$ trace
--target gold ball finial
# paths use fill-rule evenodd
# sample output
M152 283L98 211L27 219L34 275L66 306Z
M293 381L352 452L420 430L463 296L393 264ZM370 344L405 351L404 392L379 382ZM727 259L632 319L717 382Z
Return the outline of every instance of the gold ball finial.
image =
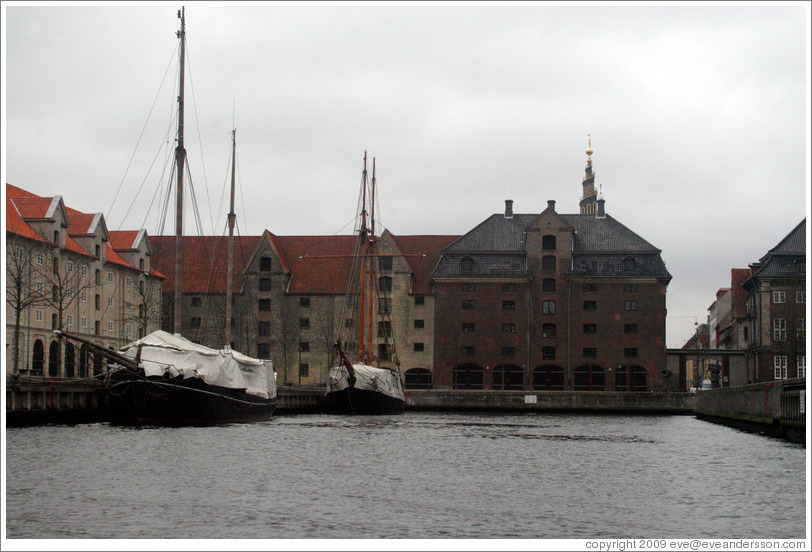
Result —
M588 147L586 150L586 154L589 156L591 156L593 152L593 150L591 146L591 134L588 134Z

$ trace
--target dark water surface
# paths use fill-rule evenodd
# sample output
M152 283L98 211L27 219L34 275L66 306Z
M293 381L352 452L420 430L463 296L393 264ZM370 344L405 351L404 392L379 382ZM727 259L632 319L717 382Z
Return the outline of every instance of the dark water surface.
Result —
M704 422L689 416L611 416L414 413L388 417L280 416L269 422L202 428L126 428L100 424L7 429L7 538L251 538L258 539L385 538L758 538L805 538L805 447Z

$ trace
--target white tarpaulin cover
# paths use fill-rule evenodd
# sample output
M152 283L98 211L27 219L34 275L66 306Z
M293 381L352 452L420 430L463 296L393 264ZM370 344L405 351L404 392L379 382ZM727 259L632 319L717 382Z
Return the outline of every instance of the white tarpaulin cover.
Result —
M160 376L167 372L173 377L181 375L185 378L201 378L207 384L236 389L245 389L248 394L268 398L276 397L276 384L271 361L252 358L230 349L216 350L194 343L180 336L159 330L150 334L139 340L128 344L119 352L134 359L141 345L141 364L147 376Z
M399 376L396 372L388 369L374 367L362 364L353 364L356 380L354 387L360 390L367 390L376 391L397 399L405 400ZM330 369L328 380L328 392L339 391L348 388L348 370L343 366L338 366Z

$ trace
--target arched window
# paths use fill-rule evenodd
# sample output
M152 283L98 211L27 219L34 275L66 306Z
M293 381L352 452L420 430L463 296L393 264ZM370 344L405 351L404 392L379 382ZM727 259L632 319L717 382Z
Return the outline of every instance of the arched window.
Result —
M467 273L472 272L474 268L474 260L470 256L466 256L461 259L460 263L460 267L462 272Z
M413 368L406 371L404 375L404 387L407 389L431 389L433 386L433 373L427 368Z
M454 367L452 374L453 378L452 387L455 389L483 389L483 371L481 367L475 364L464 364Z
M636 260L632 256L628 256L623 258L622 262L623 266L623 272L633 272L637 265Z
M648 389L647 382L647 373L644 367L637 365L620 366L615 373L615 391L645 391Z
M65 343L65 377L75 377L75 353L74 346L70 343Z
M59 377L59 360L58 343L54 340L49 347L49 358L48 375L52 377Z
M574 390L581 390L601 391L605 390L605 371L603 367L591 365L584 365L576 368L574 372Z
M101 272L98 268L97 270L96 268L94 276L94 281L96 285L100 285L101 283Z
M32 372L36 374L43 374L44 368L44 346L42 341L38 339L34 343L33 347L32 358Z
M547 364L536 367L533 372L533 390L564 390L564 370L561 366Z
M89 359L89 354L88 347L85 343L80 349L79 360L79 364L78 377L82 378L86 377L88 373Z
M520 366L512 365L500 365L493 368L493 383L492 388L499 390L519 390L523 389L523 371Z

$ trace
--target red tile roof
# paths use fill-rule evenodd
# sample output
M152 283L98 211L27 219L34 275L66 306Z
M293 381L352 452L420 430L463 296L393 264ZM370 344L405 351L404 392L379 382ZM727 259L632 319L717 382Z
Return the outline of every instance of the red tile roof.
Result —
M15 205L21 216L25 219L45 219L54 199L53 197L43 198L45 197L23 197L17 198L13 198Z
M224 293L227 281L227 265L225 261L228 249L228 236L183 236L183 293ZM151 262L153 269L164 275L166 279L163 285L163 293L174 293L175 285L175 236L152 236L150 240L153 252ZM234 271L232 292L239 292L242 286L242 271L247 264L259 241L260 236L242 236L234 238Z
M76 212L74 213L70 212L69 215L69 226L67 230L69 235L86 235L91 233L91 225L98 215L94 214L88 214Z
M109 231L110 244L114 250L131 250L136 249L136 245L135 241L141 231L135 230L130 230L126 231Z
M433 235L397 236L392 235L393 239L405 257L414 274L414 281L411 292L415 294L429 294L433 291L430 275L439 261L442 250L461 236Z
M357 236L276 236L278 242L284 252L285 261L292 276L288 290L290 293L305 294L344 294L347 290L347 281L351 268L357 240Z
M6 199L6 230L20 236L42 242L46 241L24 221L17 209L11 197L7 194Z

